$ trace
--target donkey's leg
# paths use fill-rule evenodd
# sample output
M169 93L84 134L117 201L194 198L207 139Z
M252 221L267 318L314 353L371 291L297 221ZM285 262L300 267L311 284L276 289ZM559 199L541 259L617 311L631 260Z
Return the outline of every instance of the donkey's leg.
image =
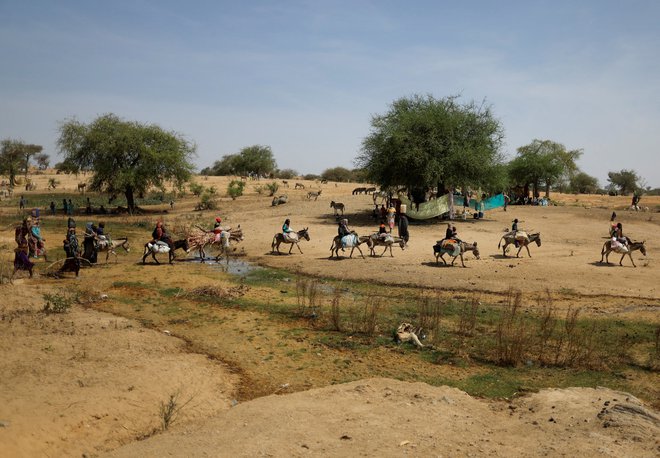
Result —
M300 252L300 254L303 254L302 249L301 251L300 245L301 244L297 243L295 244L298 249Z
M525 247L528 253L528 255L531 259L531 255L528 245L529 244L525 245Z
M360 247L358 246L360 245L357 245L353 248L357 248L360 253L361 256L364 260L365 258L365 257Z

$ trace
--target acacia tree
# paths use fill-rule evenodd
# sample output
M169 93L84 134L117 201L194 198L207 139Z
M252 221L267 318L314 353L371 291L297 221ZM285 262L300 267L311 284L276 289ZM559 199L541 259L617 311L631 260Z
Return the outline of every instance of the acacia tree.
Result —
M43 147L39 145L27 144L19 140L5 139L1 141L0 158L0 172L9 176L10 186L15 187L16 175L22 172L27 176L30 157L42 151Z
M620 195L626 195L631 192L635 192L639 189L643 187L640 183L642 181L640 176L634 170L625 170L625 169L618 172L608 172L608 181L611 187L618 188Z
M221 160L215 161L212 166L202 170L202 174L213 175L246 175L250 173L255 173L259 175L267 175L276 171L277 165L270 146L254 145L242 149L239 153L224 155Z
M263 175L268 175L275 171L277 167L277 165L270 146L254 145L242 149L238 154L235 160L235 166L238 172L242 174L255 173L260 176Z
M532 185L534 194L538 196L540 184L545 185L545 195L549 198L551 185L568 180L579 170L575 162L582 154L582 150L566 150L565 146L559 143L548 140L541 140L535 139L532 143L518 148L516 157L509 164L510 179L517 184L525 186Z
M43 170L47 169L50 163L50 157L48 154L44 153L40 153L40 154L35 155L35 162L36 162L39 169L39 170Z
M583 194L590 194L595 193L599 187L598 178L591 176L584 172L578 172L571 178L569 186L572 192Z
M401 98L392 103L387 114L373 116L371 122L371 132L363 141L361 152L356 160L357 165L363 167L369 180L383 187L395 187L404 186L412 190L437 185L440 191L445 188L456 186L488 186L489 174L501 161L500 149L503 137L502 129L499 120L495 119L489 107L472 102L460 104L455 96L438 100L429 95L425 96L415 95L410 98Z
M130 213L135 211L135 196L144 193L152 186L163 188L165 181L172 181L178 186L189 180L194 167L191 161L195 151L195 145L189 142L178 133L165 131L158 126L123 120L113 114L107 114L99 117L87 125L73 119L61 123L58 145L65 158L64 162L80 170L91 170L94 174L89 189L112 194L125 194Z

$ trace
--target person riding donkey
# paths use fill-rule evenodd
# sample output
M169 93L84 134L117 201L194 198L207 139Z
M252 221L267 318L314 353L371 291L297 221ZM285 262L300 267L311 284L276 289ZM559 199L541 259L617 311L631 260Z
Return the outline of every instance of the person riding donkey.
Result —
M338 228L338 234L340 238L342 245L342 251L345 251L346 246L351 244L351 238L355 237L354 232L349 229L348 224L348 219L342 218L339 223Z
M158 221L152 233L152 237L153 239L151 243L156 244L163 245L167 245L170 249L173 254L174 250L173 242L170 236L167 232L165 227L161 221Z
M111 242L109 234L105 234L105 222L99 222L96 230L96 234L98 238L98 249L105 249Z
M513 220L511 228L511 232L513 236L514 240L514 246L518 249L519 243L516 236L518 231L518 220L517 218Z
M631 242L628 237L624 236L622 228L622 223L618 222L616 225L611 236L611 248L623 252L628 252L628 246Z
M285 240L285 241L289 241L293 243L298 241L298 234L291 228L290 223L290 219L287 218L284 223L282 227L282 234Z

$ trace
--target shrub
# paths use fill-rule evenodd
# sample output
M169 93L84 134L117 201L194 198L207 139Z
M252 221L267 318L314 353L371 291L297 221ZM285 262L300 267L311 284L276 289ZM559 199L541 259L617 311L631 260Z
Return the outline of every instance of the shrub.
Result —
M217 195L217 189L212 186L212 187L205 189L202 193L200 197L200 201L196 208L199 210L214 210L218 208Z
M42 311L47 314L58 313L67 313L75 299L74 295L65 293L61 294L57 293L50 294L46 293L42 295L46 302L43 307Z
M201 195L204 190L204 186L198 183L190 183L189 185L189 189L192 194L197 197Z
M279 185L277 182L273 182L271 183L266 185L266 186L269 191L269 196L274 196L274 195L277 191L279 189Z
M229 184L227 189L227 193L234 201L238 197L242 196L245 185L245 182L238 180L232 180Z

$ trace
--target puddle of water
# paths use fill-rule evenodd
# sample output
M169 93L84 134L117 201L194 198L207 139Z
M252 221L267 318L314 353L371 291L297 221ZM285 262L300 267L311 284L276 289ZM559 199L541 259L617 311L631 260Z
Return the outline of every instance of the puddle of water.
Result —
M230 274L240 276L247 276L251 272L261 268L261 267L240 259L230 258L228 263L226 259L220 259L218 263L213 260L206 260L205 263L213 268L219 269Z

